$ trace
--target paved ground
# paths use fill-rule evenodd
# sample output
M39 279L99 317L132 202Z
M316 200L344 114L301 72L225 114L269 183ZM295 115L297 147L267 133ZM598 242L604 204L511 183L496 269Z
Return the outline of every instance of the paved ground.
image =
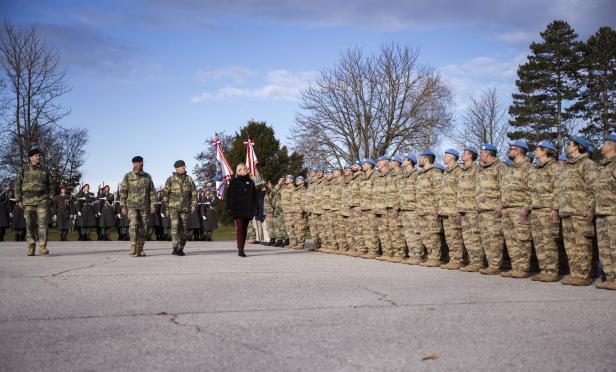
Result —
M591 287L581 288L419 267L321 253L254 246L248 247L248 259L235 256L233 242L188 243L186 257L172 257L166 243L151 242L146 245L147 258L128 257L126 242L50 243L51 257L26 257L24 244L4 242L0 244L0 370L193 370L318 371L341 370L470 370L614 371L616 363L616 293Z

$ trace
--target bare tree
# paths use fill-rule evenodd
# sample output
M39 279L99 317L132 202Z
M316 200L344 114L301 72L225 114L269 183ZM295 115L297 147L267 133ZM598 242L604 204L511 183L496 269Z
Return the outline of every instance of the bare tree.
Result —
M6 88L2 90L2 105L4 112L0 119L0 136L7 145L0 148L0 175L5 178L12 176L27 160L27 152L33 147L39 147L45 152L44 162L51 170L56 182L74 183L74 177L79 176L78 168L82 165L85 154L83 148L87 142L87 131L83 129L62 128L61 122L71 111L59 105L58 99L70 90L67 84L65 73L60 67L60 56L43 43L36 27L20 28L6 21L0 31L0 71L2 80Z
M420 65L417 61L419 52L410 48L391 45L385 45L375 55L365 56L363 50L358 48L347 50L332 70L322 72L320 77L302 93L301 112L296 115L296 121L290 136L296 151L303 154L307 164L313 166L337 165L365 157L377 157L384 154L436 144L440 134L450 127L452 98L450 89L432 68Z
M461 148L468 146L473 146L478 148L484 143L490 143L497 147L500 153L504 153L508 146L507 137L509 126L506 116L506 110L498 96L495 88L489 88L488 90L476 97L470 97L471 101L462 116L461 120L454 131L450 136L450 140L457 146Z

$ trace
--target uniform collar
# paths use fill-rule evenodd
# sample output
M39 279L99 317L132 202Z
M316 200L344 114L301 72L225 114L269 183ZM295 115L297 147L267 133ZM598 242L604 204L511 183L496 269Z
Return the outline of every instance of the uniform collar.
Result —
M483 168L486 168L491 166L496 163L499 162L498 158L496 158L491 162L490 163L483 165L482 163L481 167Z
M574 164L583 159L584 158L588 158L588 153L584 153L577 157L578 158L570 159L568 160L568 164Z
M542 163L538 164L537 165L538 168L542 168L556 161L552 158L548 158L548 160Z
M605 165L616 162L616 155L609 158L603 158L600 163L602 164L600 165Z
M456 161L455 166L451 168L447 167L444 172L449 173L453 171L460 166L459 165Z

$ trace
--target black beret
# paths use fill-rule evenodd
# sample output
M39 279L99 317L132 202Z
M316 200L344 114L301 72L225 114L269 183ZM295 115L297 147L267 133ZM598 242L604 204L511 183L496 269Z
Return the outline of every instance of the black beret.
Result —
M178 168L184 166L185 166L185 162L182 160L177 160L174 164L174 168Z
M28 154L28 157L31 157L38 154L41 154L40 150L36 148L34 148L30 150Z
M136 156L132 158L132 163L143 162L143 158L140 156Z

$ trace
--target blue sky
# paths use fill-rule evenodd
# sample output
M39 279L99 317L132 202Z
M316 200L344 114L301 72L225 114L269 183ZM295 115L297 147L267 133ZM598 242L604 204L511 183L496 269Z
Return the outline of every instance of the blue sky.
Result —
M231 1L165 0L45 1L11 2L0 0L2 14L18 25L37 25L46 41L60 53L72 90L60 101L73 111L63 125L88 128L90 138L84 172L86 182L97 184L103 181L115 185L130 167L130 158L138 153L145 158L145 169L153 175L156 184L161 185L172 170L174 160L185 159L190 170L195 164L194 156L205 148L204 139L221 130L233 133L251 119L268 122L284 144L291 145L286 138L300 104L300 92L321 70L330 68L346 48L358 46L372 52L387 42L420 48L420 62L435 67L448 81L455 95L458 112L462 111L469 97L493 86L506 103L511 99L517 66L525 61L530 41L539 40L539 34L553 19L565 19L585 39L603 25L615 26L616 2L607 0L467 1L444 0L426 1L323 1Z

